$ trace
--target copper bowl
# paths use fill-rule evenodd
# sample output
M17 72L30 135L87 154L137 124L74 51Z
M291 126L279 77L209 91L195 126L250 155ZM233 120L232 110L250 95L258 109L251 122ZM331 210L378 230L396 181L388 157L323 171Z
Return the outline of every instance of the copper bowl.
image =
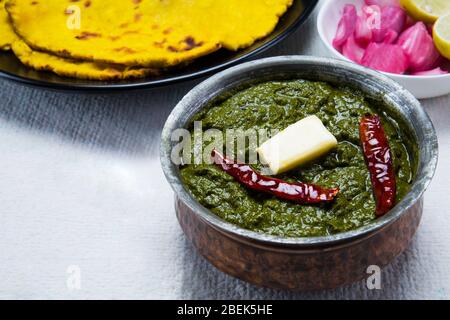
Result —
M417 100L407 91L398 84L382 74L348 62L325 58L298 56L285 56L252 61L232 68L215 75L192 89L175 108L169 117L162 132L161 151L161 161L164 172L175 193L175 209L182 229L201 255L223 272L259 286L300 291L334 288L360 280L367 276L367 268L372 265L383 267L407 248L419 225L423 209L423 195L433 176L438 162L438 142L432 122ZM284 238L250 231L226 222L198 203L184 187L179 175L179 167L171 162L172 141L170 136L175 129L186 128L194 115L225 93L265 81L295 79L299 78L324 81L332 83L345 84L358 89L368 96L383 100L387 112L401 119L418 146L417 173L411 190L402 201L386 215L359 229L324 237Z

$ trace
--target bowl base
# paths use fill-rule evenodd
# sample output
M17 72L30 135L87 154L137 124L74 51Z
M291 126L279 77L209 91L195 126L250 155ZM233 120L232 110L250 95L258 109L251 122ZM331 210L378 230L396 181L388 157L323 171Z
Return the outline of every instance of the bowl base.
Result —
M202 219L180 200L176 196L175 205L178 220L187 238L191 241L202 256L218 269L230 275L250 283L263 287L296 291L308 291L337 288L363 279L371 276L367 272L369 266L375 265L381 268L388 264L407 248L419 225L423 209L423 202L422 198L398 219L385 227L358 239L332 246L322 247L282 247L270 245L262 242L252 241L228 234L223 231L217 229Z

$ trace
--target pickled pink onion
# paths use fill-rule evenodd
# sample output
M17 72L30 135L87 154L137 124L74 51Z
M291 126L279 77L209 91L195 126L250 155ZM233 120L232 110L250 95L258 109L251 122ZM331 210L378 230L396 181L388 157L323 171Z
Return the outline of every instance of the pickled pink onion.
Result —
M336 35L333 41L333 46L339 50L342 46L353 33L356 27L357 15L356 7L353 5L347 5L344 7L343 16L339 22L337 30Z
M414 26L410 27L401 34L397 42L403 49L410 62L410 68L412 72L416 72L428 70L435 68L439 62L441 56L435 47L433 39L429 33L426 25L422 22L417 22Z
M398 33L397 32L393 30L389 30L386 34L384 38L383 43L391 44L395 43L398 37Z
M381 22L379 28L375 28L373 31L373 40L376 42L384 42L390 31L394 31L398 34L400 34L404 27L407 15L405 11L401 8L397 6L385 6L381 11Z
M356 41L354 36L353 35L348 38L348 39L344 45L342 51L343 55L345 56L349 59L359 64L360 64L365 52L365 48L359 45Z
M372 30L372 28L370 24L371 14L368 10L363 10L361 15L359 16L358 17L355 28L354 35L356 42L362 46L367 46L372 40L373 35Z
M398 74L403 74L407 70L409 65L408 60L401 46L395 44L377 43L371 43L367 48L363 57L361 61L361 64L367 67L375 69L381 71L393 73Z

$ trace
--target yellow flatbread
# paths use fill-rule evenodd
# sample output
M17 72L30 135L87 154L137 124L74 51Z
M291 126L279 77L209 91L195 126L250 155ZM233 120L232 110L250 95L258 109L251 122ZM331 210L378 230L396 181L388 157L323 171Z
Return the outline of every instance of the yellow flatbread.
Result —
M278 23L280 18L288 9L292 4L294 0L209 0L211 8L206 12L212 21L212 24L218 33L223 47L232 50L236 50L250 46L256 41L270 34L275 28Z
M151 74L156 74L157 71L147 68L136 68L119 65L104 64L100 63L63 58L50 54L32 50L25 42L18 40L12 44L12 49L14 53L23 64L37 70L50 71L61 76L95 80L118 80L144 77Z
M10 50L11 46L11 45L15 40L17 37L12 28L11 24L9 20L9 17L5 9L5 1L1 0L0 1L0 50Z
M154 70L147 68L133 68L119 65L115 65L70 59L63 58L43 52L34 51L16 35L12 27L7 13L4 7L4 2L0 0L0 48L3 50L8 50L12 48L14 53L24 65L31 67L38 70L50 71L62 76L84 79L99 80L118 80L132 78L144 77L151 74L156 74L158 70Z
M158 67L173 66L206 55L223 47L234 50L248 46L273 31L280 17L292 3L292 0L9 0L6 7L10 15L15 30L32 49L50 52L63 57L135 66Z

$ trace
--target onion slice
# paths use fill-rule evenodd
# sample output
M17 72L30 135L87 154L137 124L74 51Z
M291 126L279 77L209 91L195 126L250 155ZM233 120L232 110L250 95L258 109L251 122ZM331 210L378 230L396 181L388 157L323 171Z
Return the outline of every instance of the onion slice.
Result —
M405 11L401 8L397 6L387 6L381 9L381 22L378 28L373 29L373 40L376 42L385 42L386 37L393 34L392 31L395 31L398 35L402 32L406 21L407 15Z
M373 35L371 26L369 25L371 16L369 12L367 10L363 10L361 15L359 16L358 16L354 33L354 36L357 43L362 46L366 47L372 40Z
M413 73L423 71L430 70L436 68L439 62L441 57L434 44L433 38L430 35L426 26L423 22L417 22L417 23L403 32L396 43L401 46L409 60L410 68Z
M355 39L355 38L352 34L347 40L343 47L342 51L343 55L354 62L360 64L365 52L365 48L359 45Z
M336 49L340 51L342 46L344 45L347 40L353 33L356 27L357 15L356 7L353 5L347 5L344 7L344 11L340 21L339 22L336 34L333 40L333 45Z
M393 30L389 30L386 34L384 38L383 43L391 44L395 43L398 37L398 33L397 32Z
M409 66L408 59L403 51L402 47L398 45L394 44L378 43L371 43L367 48L363 57L361 61L361 64L367 67L381 71L397 74L403 74L407 70Z

